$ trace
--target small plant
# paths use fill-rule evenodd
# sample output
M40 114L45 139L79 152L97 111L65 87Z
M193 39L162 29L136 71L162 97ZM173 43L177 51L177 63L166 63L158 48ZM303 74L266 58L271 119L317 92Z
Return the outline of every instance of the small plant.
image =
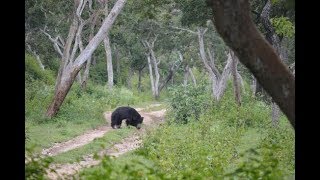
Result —
M293 37L295 33L295 29L293 24L290 22L288 17L284 17L282 16L280 17L276 17L271 19L271 22L272 24L275 28L277 34L287 37Z
M45 176L47 172L47 170L52 171L54 170L49 168L49 167L52 161L52 158L50 157L41 158L39 154L35 154L33 150L34 147L30 148L28 148L26 149L25 164L25 179L30 180L34 180L45 179Z
M275 145L267 145L269 146L265 146L260 149L250 149L239 155L245 160L241 162L237 169L235 170L231 173L225 174L225 177L241 178L256 179L281 179L281 177L283 177L281 170L279 168L278 164L279 164L278 160L274 156L273 150L274 151L279 147Z

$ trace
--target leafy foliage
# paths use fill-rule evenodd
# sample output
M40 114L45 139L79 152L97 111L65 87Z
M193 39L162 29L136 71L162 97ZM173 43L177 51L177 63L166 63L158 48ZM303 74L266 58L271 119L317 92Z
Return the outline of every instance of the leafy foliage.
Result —
M284 16L280 17L271 18L271 22L272 24L275 28L277 34L287 37L293 37L294 33L295 33L295 29L292 23L290 22L288 17L282 17Z
M279 165L278 159L274 157L274 153L273 152L276 148L276 146L266 146L268 147L264 147L260 153L255 149L250 149L248 150L244 153L240 155L241 157L245 159L234 172L227 174L224 176L236 178L263 179L282 179L280 178L284 176L283 175L280 168L279 170L278 163Z
M45 178L47 168L48 170L50 165L52 161L52 157L49 157L41 159L42 158L38 155L33 153L33 148L27 148L26 151L26 159L27 163L25 163L25 179L30 180L46 179Z
M159 172L157 168L155 167L153 162L139 157L123 163L118 163L114 160L116 159L111 158L108 156L104 156L102 159L101 165L99 165L99 167L92 170L80 172L80 179L96 180L94 179L129 179L127 180L134 179L164 179L165 175L163 173Z
M54 84L54 76L52 71L48 70L45 71L41 69L36 59L32 56L28 54L25 54L25 71L26 77L25 77L27 82L31 82L34 80L40 80L44 82L44 83L53 84Z
M200 83L202 84L196 86L188 84L187 86L182 86L182 85L173 87L175 88L169 88L169 97L170 106L172 110L174 119L175 122L180 123L186 123L190 121L190 118L195 117L193 118L198 119L201 113L205 108L207 106L211 99L210 94L206 93L208 92L204 83Z
M180 7L183 13L181 20L182 25L187 26L194 25L205 26L207 22L207 20L211 20L212 18L212 10L207 5L205 0L176 0L176 1Z

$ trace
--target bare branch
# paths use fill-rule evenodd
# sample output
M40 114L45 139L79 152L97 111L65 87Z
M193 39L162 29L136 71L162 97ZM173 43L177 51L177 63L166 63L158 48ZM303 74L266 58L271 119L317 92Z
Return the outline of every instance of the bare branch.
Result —
M41 61L39 55L33 50L32 49L30 45L28 43L27 45L29 52L30 52L35 56L38 63L42 70L44 70L44 66Z
M211 64L208 63L208 64L214 73L217 77L219 80L221 77L221 75L216 67L214 61L215 63L214 58L214 54L212 50L212 53L208 47L207 49L209 56L209 57Z
M192 34L197 35L198 33L188 29L178 27L172 26L170 26L170 28L184 31L188 32Z
M46 32L45 31L46 26L43 31L41 28L40 31L43 32L47 37L48 35L49 40L53 43L54 47L54 48L62 58L63 54L60 48L64 48L60 46L62 44L57 41L58 39L58 37L54 39L51 37L51 35Z

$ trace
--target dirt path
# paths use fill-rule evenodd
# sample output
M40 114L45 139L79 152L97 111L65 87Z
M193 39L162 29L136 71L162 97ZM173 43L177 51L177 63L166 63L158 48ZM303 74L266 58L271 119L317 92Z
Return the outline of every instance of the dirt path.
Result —
M157 111L143 112L141 108L136 108L139 112L144 118L144 126L138 132L138 130L128 137L123 139L121 142L116 144L110 148L97 153L101 156L106 154L108 155L117 157L129 151L131 151L141 146L142 142L140 138L142 134L144 134L148 128L153 127L157 124L163 122L164 119L165 109ZM83 161L73 163L65 164L51 164L50 168L55 170L55 173L50 172L49 171L47 175L49 179L72 179L72 175L76 174L80 169L96 165L100 163L100 161L93 158L93 154L83 156ZM88 132L71 140L55 145L48 149L43 151L43 153L48 153L45 155L55 155L59 153L64 152L84 145L92 141L94 138L101 137L108 131L113 129L109 127L103 126L103 127ZM111 112L103 113L107 121L110 121ZM159 106L162 104L154 104L147 107Z
M45 149L42 150L42 155L47 156L54 156L61 153L80 147L85 145L89 143L95 139L95 138L99 138L104 136L104 134L111 130L113 130L112 129L109 124L110 123L111 115L112 112L105 112L104 115L105 118L108 123L108 125L102 126L96 129L92 130L89 131L83 134L65 142L59 143L57 143L53 146L49 148ZM162 105L160 104L152 104L147 107L148 108ZM137 111L141 111L147 108L136 108Z

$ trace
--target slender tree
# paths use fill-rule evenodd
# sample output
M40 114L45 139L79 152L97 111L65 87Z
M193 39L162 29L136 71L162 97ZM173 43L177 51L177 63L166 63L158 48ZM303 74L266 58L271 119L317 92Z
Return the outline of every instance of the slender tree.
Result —
M70 89L78 73L83 66L86 61L90 58L92 54L98 46L103 40L112 26L116 18L121 11L125 4L127 0L118 0L108 15L103 22L99 30L93 38L89 42L87 46L83 49L79 55L75 58L76 50L79 44L79 36L76 36L76 34L82 35L76 31L81 32L85 22L81 21L80 16L85 5L86 1L75 0L75 6L73 14L73 21L70 27L68 37L64 47L63 55L56 83L56 86L54 95L53 100L47 109L46 116L53 117L58 111ZM72 51L70 55L71 46L74 41L74 44Z
M295 82L294 77L286 65L284 65L274 49L264 38L257 29L250 15L250 6L248 0L210 0L209 4L212 8L214 19L214 23L219 33L226 43L236 54L239 59L254 75L258 81L278 105L288 118L294 129L295 127Z

